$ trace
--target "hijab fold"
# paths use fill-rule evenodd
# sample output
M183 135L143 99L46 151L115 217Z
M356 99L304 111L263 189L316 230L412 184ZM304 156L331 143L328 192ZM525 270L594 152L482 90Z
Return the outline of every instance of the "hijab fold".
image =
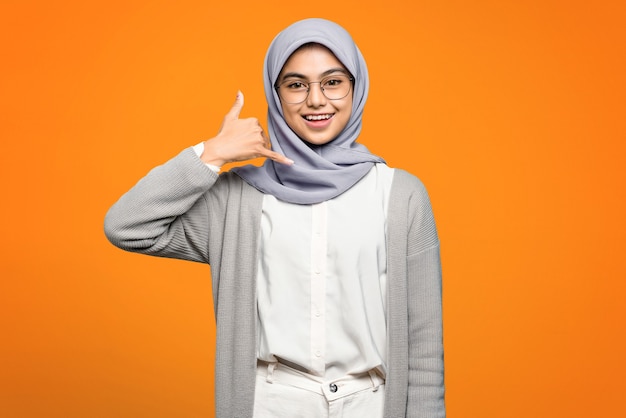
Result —
M363 56L347 31L335 23L323 19L313 18L296 22L278 34L271 43L264 61L264 84L268 110L268 130L273 150L293 160L294 164L289 166L267 159L262 166L246 165L231 170L252 186L283 201L298 204L315 204L334 198L349 189L368 173L375 163L384 162L382 158L370 153L365 146L356 142L361 131L363 110L368 95L369 83L367 68ZM352 113L346 126L336 138L324 145L311 145L304 142L293 132L284 119L280 100L274 85L286 61L298 48L309 43L316 43L327 47L348 70L354 78Z

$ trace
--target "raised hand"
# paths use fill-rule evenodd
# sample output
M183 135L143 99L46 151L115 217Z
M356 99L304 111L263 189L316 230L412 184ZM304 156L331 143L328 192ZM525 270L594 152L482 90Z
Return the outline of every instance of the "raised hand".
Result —
M201 158L205 163L221 166L228 162L243 161L261 157L269 158L279 163L291 165L293 161L278 153L271 151L269 138L256 118L238 119L244 104L244 98L242 93L238 92L235 102L224 118L218 135L204 142L204 151Z

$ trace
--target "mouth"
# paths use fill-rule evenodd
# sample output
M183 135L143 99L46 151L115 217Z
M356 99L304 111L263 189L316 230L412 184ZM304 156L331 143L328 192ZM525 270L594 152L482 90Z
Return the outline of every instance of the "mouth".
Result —
M330 119L335 115L331 113L332 114L310 114L301 116L305 119L305 120L313 122L318 121L322 121Z

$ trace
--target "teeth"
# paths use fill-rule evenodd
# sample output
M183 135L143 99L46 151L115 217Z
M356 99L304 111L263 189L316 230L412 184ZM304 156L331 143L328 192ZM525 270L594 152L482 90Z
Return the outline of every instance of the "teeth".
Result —
M331 118L332 116L331 114L327 114L325 115L306 115L305 118L306 120L313 121L323 120Z

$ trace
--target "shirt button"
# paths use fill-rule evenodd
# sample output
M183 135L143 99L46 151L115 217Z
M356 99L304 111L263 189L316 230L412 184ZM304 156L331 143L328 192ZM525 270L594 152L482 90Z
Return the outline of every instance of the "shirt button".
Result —
M329 386L330 391L333 393L337 392L338 388L336 384L332 383Z
M317 350L315 353L316 356L319 357L321 356L321 351Z

